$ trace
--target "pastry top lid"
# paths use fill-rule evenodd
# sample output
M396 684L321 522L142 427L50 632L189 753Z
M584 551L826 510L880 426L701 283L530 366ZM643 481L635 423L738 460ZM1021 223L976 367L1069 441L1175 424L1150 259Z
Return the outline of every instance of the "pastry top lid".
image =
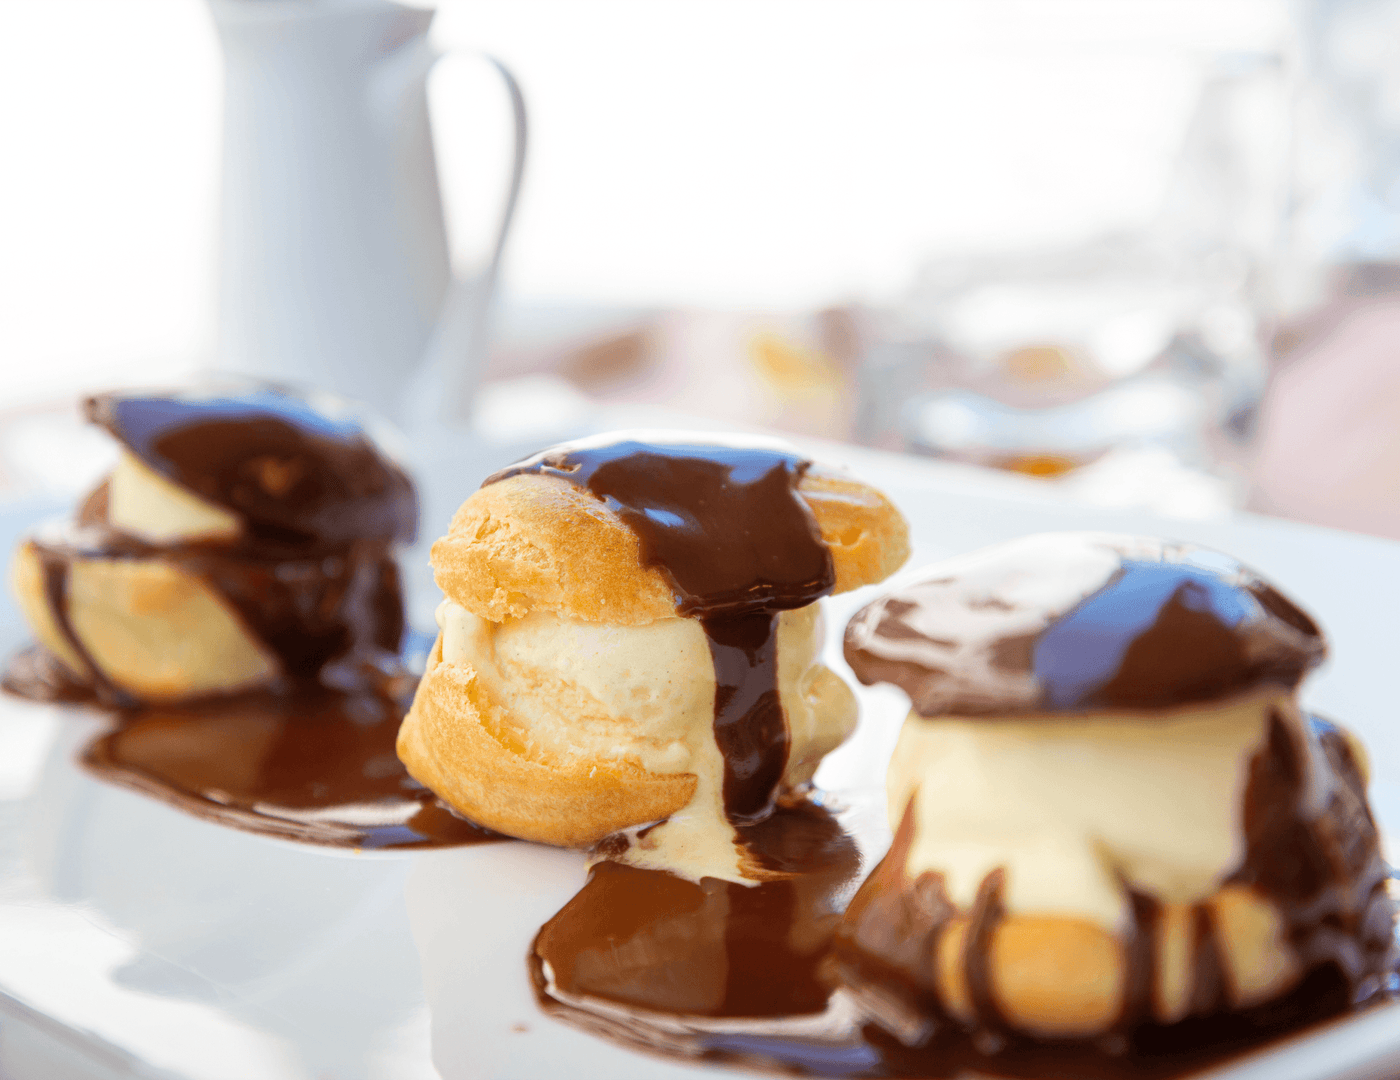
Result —
M165 393L113 392L88 398L83 409L88 420L103 427L152 470L212 503L240 515L254 541L337 546L361 539L412 540L416 532L417 500L411 480L370 438L361 419L341 409L335 399L310 399L276 386L248 383L213 383Z
M802 606L821 596L882 579L904 561L908 551L907 526L883 494L851 477L814 466L792 448L774 440L685 433L617 432L553 447L492 475L459 509L448 534L433 545L432 560L438 583L452 600L491 621L542 610L586 621L640 624L671 616L734 615Z
M1227 555L1196 546L1151 538L1095 533L1051 533L1026 537L931 566L922 578L866 606L848 623L844 655L863 683L889 682L906 691L920 716L1006 716L1165 709L1234 696L1268 684L1291 689L1326 655L1326 642L1314 621L1261 577Z
M689 441L668 443L624 436L604 443L567 445L550 449L488 477L483 487L516 475L535 474L554 477L590 491L627 525L640 542L642 562L661 570L671 581L677 610L684 615L753 612L806 606L834 589L834 565L811 510L797 493L797 485L811 463L791 450L775 445Z

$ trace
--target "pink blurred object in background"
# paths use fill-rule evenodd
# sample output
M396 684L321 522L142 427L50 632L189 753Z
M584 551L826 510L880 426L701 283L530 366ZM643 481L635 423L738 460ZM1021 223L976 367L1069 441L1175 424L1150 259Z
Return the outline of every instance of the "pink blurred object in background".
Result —
M1319 317L1317 329L1280 363L1271 381L1262 406L1251 508L1270 514L1400 539L1400 295L1365 302L1347 301Z

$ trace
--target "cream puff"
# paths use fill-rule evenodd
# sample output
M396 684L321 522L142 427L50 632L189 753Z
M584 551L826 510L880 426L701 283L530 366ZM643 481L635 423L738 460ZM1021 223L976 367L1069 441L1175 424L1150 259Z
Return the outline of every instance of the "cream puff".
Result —
M446 598L438 611L439 636L399 738L399 753L411 774L468 818L509 835L564 846L590 846L609 837L610 851L634 865L663 867L688 876L743 877L747 871L733 828L765 817L780 794L808 783L822 757L848 737L856 718L851 689L818 660L823 638L818 598L883 579L908 557L907 525L882 494L846 474L816 467L783 445L759 441L717 442L708 437L622 433L556 447L492 476L465 501L430 556Z
M407 475L377 447L357 420L318 409L307 399L275 387L213 384L193 390L163 394L111 393L87 399L84 412L122 445L119 462L69 524L37 532L21 542L10 565L13 590L45 657L47 679L31 664L27 678L11 673L10 688L39 695L77 690L113 703L176 701L315 678L330 661L397 651L405 624L394 545L412 540L416 526L416 495Z
M921 579L862 609L846 629L845 655L862 682L893 682L913 704L891 763L886 790L894 845L851 902L836 944L837 970L878 1023L911 1043L927 1036L941 1020L997 1035L1079 1040L1258 1008L1280 999L1321 967L1334 967L1356 999L1374 992L1395 968L1395 906L1365 792L1365 757L1351 737L1298 707L1298 684L1325 655L1325 639L1311 618L1263 579L1224 554L1140 537L1075 533L1034 536L931 567Z

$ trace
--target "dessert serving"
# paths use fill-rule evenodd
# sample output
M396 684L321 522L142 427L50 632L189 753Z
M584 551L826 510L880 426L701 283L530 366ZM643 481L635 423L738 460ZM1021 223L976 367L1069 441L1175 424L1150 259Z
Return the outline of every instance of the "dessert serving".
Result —
M10 568L14 592L41 648L8 674L7 687L36 696L96 696L107 703L168 702L314 679L328 662L397 654L404 627L398 570L390 547L414 538L417 500L409 478L370 441L358 423L316 411L304 398L265 386L213 387L170 394L106 394L87 399L85 414L122 444L120 461L67 525L38 532L20 544Z
M684 1057L820 1076L1182 1078L1345 1010L1394 1001L1397 969L1396 908L1365 793L1365 753L1342 729L1300 711L1295 691L1326 650L1311 618L1260 577L1218 552L1146 538L1074 533L1035 536L944 563L860 611L846 630L846 657L863 682L892 681L914 702L890 764L885 793L893 843L861 883L862 866L882 845L860 821L858 793L785 806L745 839L778 872L748 888L603 864L535 939L530 968L540 1006L555 1017L634 1047Z
M639 434L610 435L554 448L491 476L462 506L431 552L436 578L447 597L438 611L439 636L399 738L399 752L410 772L466 817L512 836L580 848L606 841L605 854L638 867L661 867L690 878L750 879L764 872L747 856L734 828L764 820L782 794L806 785L823 755L845 740L856 722L853 692L817 659L822 643L819 597L882 579L905 559L909 545L903 517L880 493L853 478L812 465L778 443Z
M1395 907L1365 793L1365 753L1341 729L1303 713L1295 698L1300 681L1325 655L1325 639L1309 617L1259 576L1217 552L1147 538L1047 533L954 560L860 611L846 631L846 656L862 682L892 681L914 704L891 763L887 788L895 844L847 909L836 952L841 978L884 1029L915 1045L948 1024L988 1037L1075 1040L1126 1038L1189 1021L1242 1015L1257 1022L1343 1007L1378 994L1396 970Z
M10 567L15 594L39 644L10 663L4 685L24 697L81 701L112 711L114 725L88 745L82 761L98 775L223 824L291 839L351 847L388 847L470 843L495 837L454 815L405 773L394 752L394 740L414 682L398 660L405 624L395 548L416 533L416 493L406 474L372 441L359 421L327 403L267 385L217 383L164 394L104 394L86 400L85 414L122 444L121 459L69 523L39 531L21 542Z

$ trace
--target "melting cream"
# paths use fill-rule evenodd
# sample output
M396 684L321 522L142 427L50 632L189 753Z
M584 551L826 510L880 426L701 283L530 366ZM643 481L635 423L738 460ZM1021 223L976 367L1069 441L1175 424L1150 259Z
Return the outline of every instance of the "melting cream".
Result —
M668 871L695 880L706 876L747 882L737 833L724 815L724 761L714 736L715 672L707 640L698 619L668 618L638 627L584 622L540 612L499 623L484 620L449 600L437 609L445 663L469 663L490 699L508 705L502 714L531 759L570 767L590 760L627 759L659 774L692 773L698 782L690 803L663 823L645 830L640 822L622 862ZM823 639L820 611L816 604L779 614L777 630L778 685L791 739L785 782L791 785L807 782L823 754L839 745L854 728L857 706L845 683L817 661Z
M1123 882L1168 902L1189 903L1210 896L1244 856L1243 796L1250 759L1264 739L1269 711L1277 708L1295 724L1300 722L1290 697L1274 692L1208 708L1185 709L1158 717L924 718L910 714L893 757L888 782L890 822L897 826L912 797L915 832L906 865L911 878L925 871L941 872L950 900L970 910L982 879L997 866L1006 868L1005 904L1011 912L1081 915L1111 929L1122 926L1129 909Z

